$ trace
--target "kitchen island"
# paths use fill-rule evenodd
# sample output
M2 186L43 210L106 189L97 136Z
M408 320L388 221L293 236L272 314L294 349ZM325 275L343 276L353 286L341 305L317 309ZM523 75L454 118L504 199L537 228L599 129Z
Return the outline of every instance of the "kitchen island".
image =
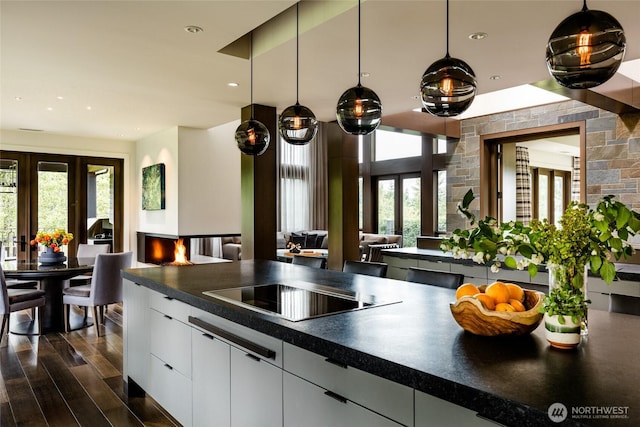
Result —
M281 390L271 388L262 397L281 401L280 425L295 425L297 403L292 405L291 400L305 395L294 391L297 381L313 387L323 387L324 394L344 403L354 401L358 409L367 408L382 420L378 425L472 425L464 421L456 421L456 415L478 414L477 425L489 425L485 418L508 426L531 426L554 425L548 414L549 408L566 408L566 420L558 425L582 425L631 426L640 423L640 371L634 357L640 351L639 318L591 309L589 316L589 335L576 351L557 351L548 346L541 326L529 336L511 339L477 337L464 332L452 318L449 307L454 298L453 290L405 282L310 268L276 262L255 260L221 264L132 269L125 270L124 333L124 378L130 389L146 388L149 376L144 333L138 326L148 315L136 294L142 291L151 293L150 312L161 320L180 318L181 314L162 313L162 307L154 309L154 295L162 295L163 301L180 301L185 324L209 316L228 330L235 328L256 332L261 343L256 354L250 347L245 354L258 360L264 350L272 351L272 358L264 358L280 371L268 374L280 379ZM274 283L293 283L297 281L338 288L375 297L389 304L294 322L273 315L260 313L202 293L206 291ZM331 364L355 371L354 384L361 378L363 400L333 392L320 376L298 372L296 360L317 355ZM195 400L203 394L196 391L196 353L194 349L193 364L184 369L184 389L192 393L194 414L197 407ZM368 406L377 396L368 397L378 380L387 400L394 401L389 409ZM170 326L160 331L152 329L150 341L170 341ZM182 342L171 342L171 348L186 349L196 337L177 335ZM215 335L219 328L207 329L206 321L197 335ZM195 415L185 424L197 424ZM228 342L224 335L217 341Z

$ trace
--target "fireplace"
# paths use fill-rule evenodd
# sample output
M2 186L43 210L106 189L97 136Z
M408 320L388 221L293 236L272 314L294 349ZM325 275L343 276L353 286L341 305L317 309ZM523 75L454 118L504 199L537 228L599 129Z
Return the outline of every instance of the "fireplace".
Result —
M185 248L185 255L187 260L189 260L190 248L190 239L179 236L171 235L166 235L151 233L138 232L137 236L138 262L162 265L174 262L175 258L176 244L179 239L183 240Z

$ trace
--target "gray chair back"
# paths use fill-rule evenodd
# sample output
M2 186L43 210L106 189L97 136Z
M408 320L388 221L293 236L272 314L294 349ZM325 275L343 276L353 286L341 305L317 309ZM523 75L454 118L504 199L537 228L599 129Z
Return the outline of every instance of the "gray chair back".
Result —
M105 245L101 244L94 245L82 243L81 242L78 246L77 254L77 258L88 259L94 259L98 254L107 253L109 252L109 245Z
M436 286L453 289L457 289L464 281L464 275L460 274L423 269L411 267L407 274L406 281Z
M7 284L3 270L0 264L0 282L1 280L0 289L0 315L6 314L10 313L10 307L8 293ZM0 339L2 338L0 335Z
M292 258L292 264L308 266L309 267L318 268L322 269L326 268L326 258L322 257L314 257L297 255Z
M640 297L636 297L624 295L612 294L611 293L609 301L609 311L614 312L627 314L636 315L640 316Z
M388 266L386 263L370 262L365 262L348 260L344 262L343 268L343 272L359 274L367 275L377 277L386 277L387 270Z
M132 252L125 252L121 253L105 253L96 255L95 264L91 280L91 288L89 298L89 305L94 306L99 306L122 302L122 290L123 280L121 276L121 270L130 268L132 264Z

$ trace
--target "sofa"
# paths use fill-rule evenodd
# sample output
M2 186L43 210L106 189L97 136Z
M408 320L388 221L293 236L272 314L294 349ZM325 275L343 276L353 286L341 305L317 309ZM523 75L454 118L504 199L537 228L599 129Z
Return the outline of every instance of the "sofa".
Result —
M234 236L230 237L221 237L222 249L222 254L224 259L235 261L238 261L242 259L242 244L240 236Z

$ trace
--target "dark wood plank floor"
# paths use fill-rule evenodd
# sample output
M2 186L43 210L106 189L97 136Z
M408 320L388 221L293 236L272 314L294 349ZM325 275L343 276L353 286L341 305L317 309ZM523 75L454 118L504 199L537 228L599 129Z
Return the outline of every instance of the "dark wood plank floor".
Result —
M108 311L102 337L97 337L93 327L74 331L68 334L58 333L29 337L10 334L2 338L0 345L0 426L112 426L173 426L180 425L149 397L128 398L123 392L122 369L122 311L120 305L111 305ZM11 323L29 320L29 310L12 314Z

